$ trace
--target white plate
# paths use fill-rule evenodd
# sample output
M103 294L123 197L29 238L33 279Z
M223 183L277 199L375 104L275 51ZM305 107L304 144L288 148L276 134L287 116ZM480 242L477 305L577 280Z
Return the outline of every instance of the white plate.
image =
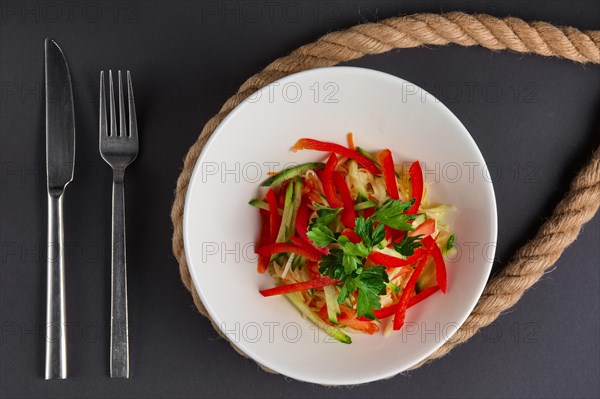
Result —
M321 384L340 385L364 383L392 376L409 368L424 359L444 343L464 321L478 300L488 279L495 251L497 220L494 192L484 160L474 141L459 120L438 100L415 85L391 75L371 70L351 67L334 67L307 71L286 77L261 90L239 106L220 124L204 148L197 162L187 193L184 217L184 237L187 261L196 288L211 317L237 348L266 367L295 379ZM259 232L259 218L257 210L246 203L257 196L260 183L271 169L280 170L290 164L324 159L325 154L312 151L290 152L290 148L301 136L345 144L348 131L353 131L356 143L367 150L391 149L396 163L422 161L430 198L437 202L457 206L454 228L459 246L458 255L448 263L448 291L445 296L439 292L407 312L407 321L402 331L389 336L352 334L353 344L338 344L307 320L283 297L263 298L257 290L275 285L269 276L257 274L253 243Z

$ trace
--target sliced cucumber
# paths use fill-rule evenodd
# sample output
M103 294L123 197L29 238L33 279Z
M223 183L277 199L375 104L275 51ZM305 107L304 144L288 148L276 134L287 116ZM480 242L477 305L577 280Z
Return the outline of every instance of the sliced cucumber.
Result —
M263 209L268 211L269 209L269 205L265 202L261 200L257 199L254 199L248 202L249 204L258 208Z
M248 204L256 207L260 209L263 209L269 211L269 205L265 202L258 199L254 199L250 201L249 200ZM284 214L283 213L281 209L278 209L278 214L280 215Z
M290 218L290 222L288 226L287 237L292 237L295 233L296 218L300 205L301 205L303 184L302 179L297 177L295 180L293 197L292 214Z
M305 304L300 293L294 293L284 294L292 304L297 307L300 312L316 325L325 331L329 335L341 343L349 344L353 343L351 337L347 335L338 328L331 326L326 323Z
M288 229L292 215L293 211L293 201L294 183L295 182L291 181L286 190L284 203L284 207L281 225L276 239L277 243L281 242L285 242L287 239L287 235Z
M265 180L261 185L266 187L284 182L284 181L294 177L302 174L309 170L313 170L320 169L326 165L323 163L313 162L311 163L307 163L291 167L282 171L275 175Z
M298 256L295 256L291 265L291 270L294 271L301 267L301 265L300 265L302 257ZM293 253L292 255L294 255Z
M337 316L341 313L338 301L337 300L337 295L338 297L336 287L333 285L323 287L324 291L326 304L329 321L334 324L338 324Z
M287 260L287 257L285 253L278 253L280 254L276 254L271 257L271 260L275 260L280 267L282 267L286 264Z
M422 214L418 214L416 218L414 220L412 225L415 227L419 226L427 220L427 215L424 213L420 213Z
M378 166L379 166L379 162L377 160L375 156L374 156L369 152L365 150L360 147L358 147L356 148L359 153L364 156L370 160Z
M400 287L390 282L388 282L387 284L386 282L386 287L391 291L395 293L400 293Z
M368 201L361 202L356 204L354 207L355 210L358 211L376 207L378 205L376 201L370 200L366 200Z

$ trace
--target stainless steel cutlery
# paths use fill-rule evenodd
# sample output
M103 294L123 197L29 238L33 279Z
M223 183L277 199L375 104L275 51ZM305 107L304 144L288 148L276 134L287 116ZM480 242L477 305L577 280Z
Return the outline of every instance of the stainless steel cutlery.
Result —
M66 319L65 310L65 277L63 215L63 196L65 188L73 178L75 154L75 130L73 96L69 69L63 53L58 44L50 39L45 39L45 98L46 120L46 153L48 208L47 307L45 379L63 379L67 377Z
M45 379L67 379L67 349L65 303L65 270L63 216L63 196L66 186L73 180L75 153L75 123L72 85L68 65L61 49L54 40L45 39L45 99L46 121L46 155L48 210L47 303ZM113 169L112 202L111 300L110 355L110 376L114 378L129 378L129 349L125 219L124 180L126 167L137 158L139 143L131 73L126 71L127 102L126 106L121 71L117 73L118 95L118 111L115 104L115 91L112 70L108 74L109 118L108 120L104 70L100 76L99 149L102 157Z
M126 243L125 224L124 181L126 167L138 156L138 135L133 90L130 72L127 72L128 125L126 120L122 78L121 71L118 71L119 122L117 125L117 114L115 104L115 95L112 71L109 71L110 126L107 120L107 115L104 71L100 75L100 103L99 144L101 157L113 168L112 223L112 255L111 322L110 359L110 376L114 378L129 378L128 316L127 301Z

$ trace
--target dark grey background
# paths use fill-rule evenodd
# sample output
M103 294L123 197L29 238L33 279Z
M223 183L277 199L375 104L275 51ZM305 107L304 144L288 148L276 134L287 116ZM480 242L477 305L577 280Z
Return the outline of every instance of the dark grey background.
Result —
M204 124L243 81L275 59L327 32L361 23L413 12L460 10L514 16L589 29L600 29L600 1L393 2L309 1L255 3L178 1L84 2L2 1L0 38L1 94L1 377L1 397L364 397L599 397L599 300L600 218L596 216L555 266L516 306L466 344L431 365L393 379L352 388L324 388L268 374L233 351L197 312L179 279L178 266L171 252L170 206L183 157ZM500 222L496 271L505 265L513 252L529 238L568 188L569 181L600 141L600 77L598 66L585 66L562 60L453 46L396 51L350 64L385 71L421 85L445 103L467 127L493 169ZM56 38L67 54L75 87L77 134L76 176L65 197L70 378L66 381L43 381L46 210L44 160L43 87L43 38ZM110 172L97 150L97 89L99 69L130 69L133 73L142 144L140 156L128 172L127 195L130 318L132 325L132 377L128 382L108 379ZM356 365L365 368L378 359L365 359Z

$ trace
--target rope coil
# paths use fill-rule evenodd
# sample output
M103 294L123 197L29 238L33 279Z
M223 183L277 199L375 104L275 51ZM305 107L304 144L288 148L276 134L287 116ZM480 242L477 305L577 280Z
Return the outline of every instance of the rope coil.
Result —
M186 193L195 164L206 141L229 112L250 95L274 81L291 74L314 68L331 66L369 55L384 53L393 49L410 48L426 45L439 45L456 44L464 46L481 46L495 51L502 50L565 58L575 62L600 64L600 31L583 31L570 27L557 27L544 22L526 22L515 17L499 18L488 15L474 15L457 12L442 14L417 14L386 19L380 22L357 25L346 30L327 34L316 41L298 48L290 54L276 60L243 83L236 94L227 100L219 112L208 121L185 157L182 171L177 182L171 216L174 229L172 247L179 264L182 282L191 293L195 304L201 314L209 317L193 285L185 256L183 237L183 216ZM501 313L514 305L528 288L535 284L576 238L584 224L594 216L600 205L600 147L575 177L566 196L558 203L551 216L541 227L533 239L518 250L509 264L488 283L475 308L453 337L428 358L413 368L443 356L456 346L466 341L480 329L492 323Z

